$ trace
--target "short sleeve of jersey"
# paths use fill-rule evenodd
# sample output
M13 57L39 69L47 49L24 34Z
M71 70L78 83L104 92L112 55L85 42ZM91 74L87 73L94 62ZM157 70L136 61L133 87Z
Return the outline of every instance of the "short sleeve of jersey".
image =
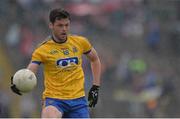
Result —
M89 43L88 39L84 38L83 36L81 40L80 39L83 50L83 54L88 54L91 50L92 46L90 42Z
M35 49L35 50L32 55L31 62L39 64L43 63L43 57L40 49L39 48Z

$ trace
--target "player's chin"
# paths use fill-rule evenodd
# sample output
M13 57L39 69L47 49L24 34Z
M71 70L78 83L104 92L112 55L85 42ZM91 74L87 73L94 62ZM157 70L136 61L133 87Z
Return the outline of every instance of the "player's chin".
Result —
M67 36L68 35L62 35L61 34L60 39L66 40Z

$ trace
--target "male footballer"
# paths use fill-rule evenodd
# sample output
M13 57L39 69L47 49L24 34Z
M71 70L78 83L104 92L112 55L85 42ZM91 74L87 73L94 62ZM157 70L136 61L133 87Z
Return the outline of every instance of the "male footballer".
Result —
M31 61L27 67L27 68L36 73L40 64L43 64L44 68L43 70L44 74L44 81L45 89L43 93L43 97L44 103L41 115L42 118L88 118L89 116L88 106L93 107L97 104L98 98L98 93L100 85L101 64L98 56L95 50L86 38L81 36L75 35L69 35L70 23L71 19L70 18L70 14L66 11L62 9L54 9L50 11L49 20L50 21L49 26L52 32L51 36L50 36L33 51ZM89 92L88 97L89 105L85 99L84 80L84 73L82 67L82 56L83 54L87 56L90 61L93 77L93 83L92 87ZM21 93L13 83L11 87L13 92L17 93L17 94L21 95Z

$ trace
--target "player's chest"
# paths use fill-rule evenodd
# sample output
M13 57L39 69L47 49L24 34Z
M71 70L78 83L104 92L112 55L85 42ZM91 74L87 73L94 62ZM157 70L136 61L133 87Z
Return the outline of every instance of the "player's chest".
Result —
M82 52L80 47L75 45L70 45L58 46L54 45L53 47L46 48L48 49L44 52L46 52L46 56L44 57L46 57L46 61L50 63L56 62L61 59L69 59L74 58L78 59L81 58Z

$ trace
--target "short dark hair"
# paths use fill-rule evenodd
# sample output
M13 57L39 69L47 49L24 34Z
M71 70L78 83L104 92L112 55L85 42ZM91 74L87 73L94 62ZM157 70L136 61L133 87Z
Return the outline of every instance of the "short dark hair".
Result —
M65 10L60 8L56 8L56 9L51 10L49 15L49 19L51 23L53 23L57 20L64 19L68 18L70 21L70 14Z

